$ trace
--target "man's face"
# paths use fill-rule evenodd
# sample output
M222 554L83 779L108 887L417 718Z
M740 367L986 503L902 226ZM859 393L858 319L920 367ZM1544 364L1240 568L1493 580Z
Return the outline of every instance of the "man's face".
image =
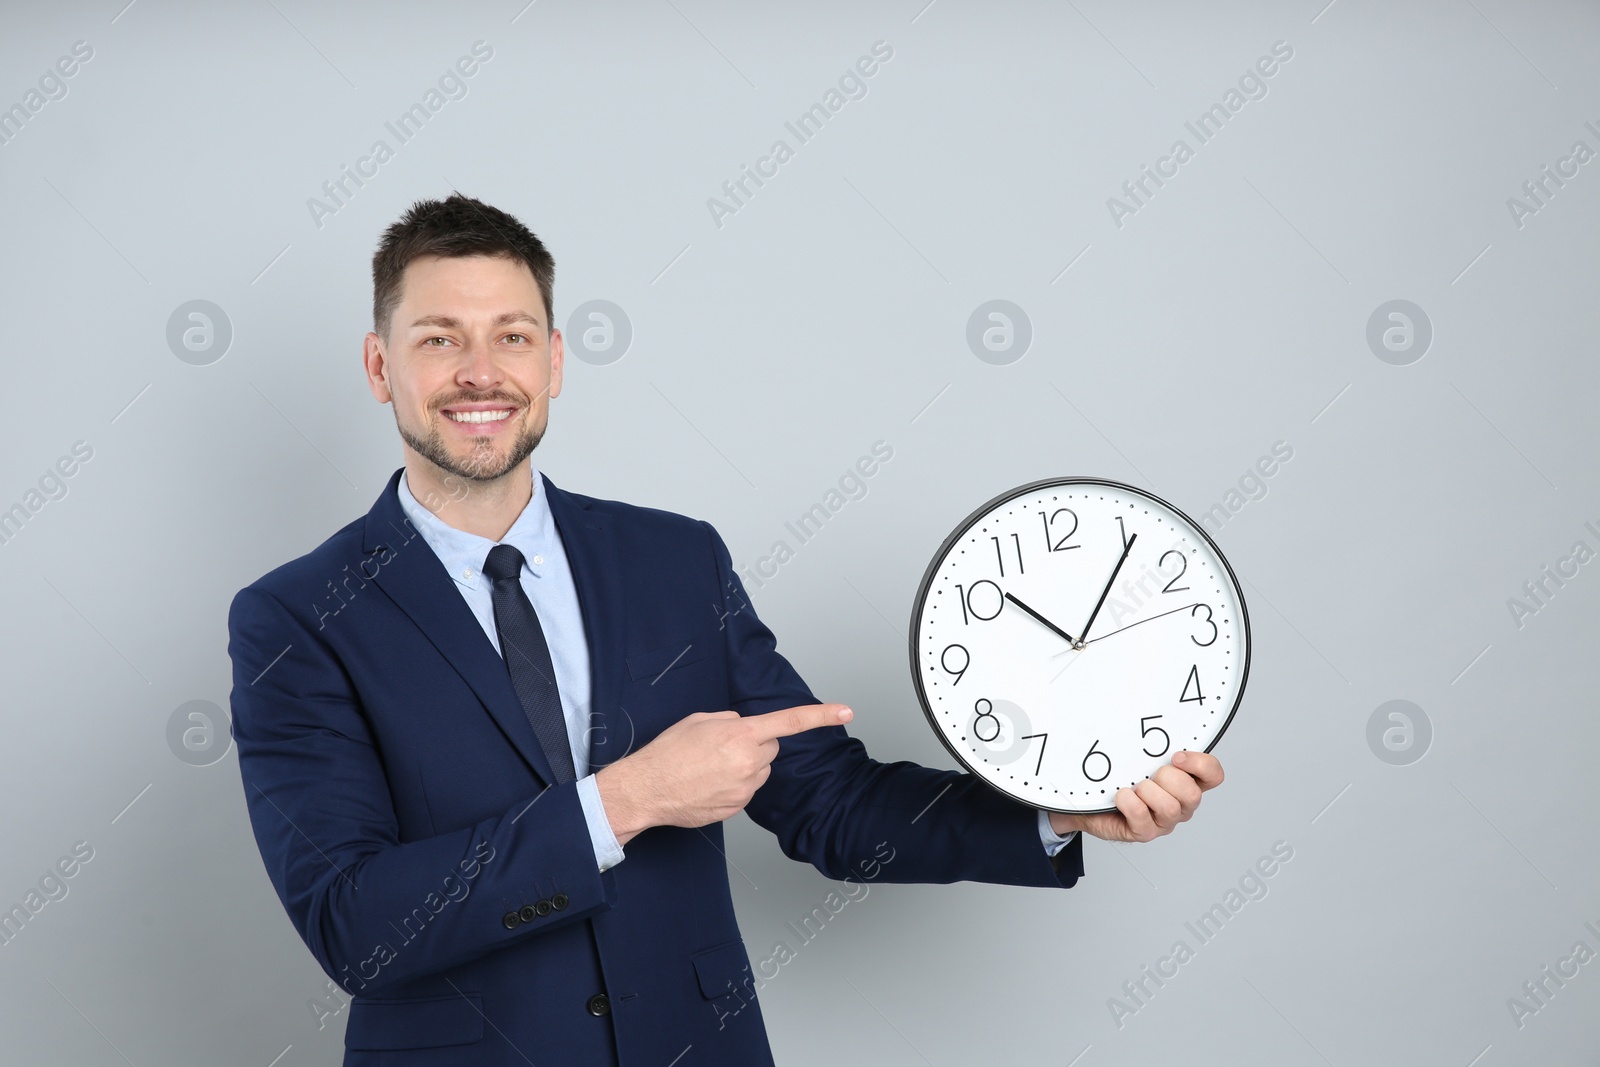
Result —
M380 402L392 402L399 432L409 449L443 471L478 482L492 481L508 473L530 455L547 429L549 399L560 394L563 349L560 331L552 331L537 283L526 265L501 257L426 257L413 260L404 271L401 301L394 311L387 341L370 332L366 339L365 360L371 389Z

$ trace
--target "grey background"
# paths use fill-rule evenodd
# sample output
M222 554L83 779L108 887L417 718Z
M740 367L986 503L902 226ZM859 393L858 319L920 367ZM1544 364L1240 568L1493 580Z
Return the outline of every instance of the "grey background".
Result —
M0 550L8 743L0 748L0 905L17 904L78 840L95 855L0 953L0 1011L7 1061L62 1064L338 1064L344 1016L316 1023L325 980L274 898L250 835L233 751L186 763L169 743L169 720L188 701L228 702L225 611L235 590L365 511L401 458L390 412L370 400L359 365L377 234L413 200L460 189L520 216L557 256L556 323L588 299L611 300L629 316L631 348L605 366L572 360L537 462L562 487L706 517L748 566L881 438L895 455L752 599L816 694L857 708L852 730L877 757L951 766L911 695L903 639L918 578L943 537L971 508L1010 486L1052 475L1101 475L1153 489L1195 516L1219 503L1279 440L1295 453L1215 534L1250 597L1256 656L1245 704L1217 750L1229 779L1176 834L1143 847L1086 843L1086 876L1074 890L879 885L844 909L761 993L776 1054L785 1063L1594 1064L1600 963L1590 962L1519 1028L1507 1001L1600 927L1594 776L1598 563L1589 563L1519 628L1506 603L1600 525L1595 290L1600 161L1590 162L1519 227L1506 202L1581 139L1600 150L1600 12L1581 2L1294 3L749 5L691 0L583 6L563 1L349 6L286 0L230 6L114 1L0 9L0 106L10 107L79 39L95 54L0 151L6 235L0 298L10 330L0 509L13 506L81 439L94 455ZM729 823L730 874L746 942L757 960L833 887L741 815ZM1106 201L1160 156L1278 40L1295 51L1227 126L1119 228ZM306 201L351 164L478 39L495 54L342 208L316 225ZM1424 309L1434 338L1419 362L1391 366L1367 347L1368 316L1396 298ZM168 316L196 298L222 307L234 334L223 358L197 367L168 348ZM1023 307L1033 334L1023 358L997 366L967 348L968 316L994 298ZM1432 726L1423 758L1397 766L1368 746L1368 718L1391 699L1414 702ZM807 145L784 130L880 39L895 54ZM1294 855L1208 944L1186 930L1280 840ZM705 202L782 137L796 156L719 228ZM1195 955L1119 1028L1107 1003L1182 938Z

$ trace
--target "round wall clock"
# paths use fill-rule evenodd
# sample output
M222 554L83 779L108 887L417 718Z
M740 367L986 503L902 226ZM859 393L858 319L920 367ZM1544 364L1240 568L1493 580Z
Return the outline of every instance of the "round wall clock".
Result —
M923 577L913 608L909 646L913 678L924 712L938 737L961 764L1003 793L1034 807L1072 813L1111 811L1117 788L1136 785L1182 749L1210 752L1225 731L1244 693L1251 655L1248 616L1238 581L1218 547L1198 524L1163 499L1125 484L1085 477L1036 481L1001 494L969 515L942 544Z

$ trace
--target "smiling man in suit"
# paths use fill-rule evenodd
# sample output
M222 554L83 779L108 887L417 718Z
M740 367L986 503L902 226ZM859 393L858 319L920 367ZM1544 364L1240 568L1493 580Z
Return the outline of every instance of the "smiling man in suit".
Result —
M365 337L364 364L372 395L393 407L405 457L368 514L236 594L229 614L233 727L251 823L272 885L318 964L350 994L345 1064L748 1065L772 1062L727 878L720 823L741 809L776 836L783 852L837 880L869 863L879 881L1070 887L1083 872L1080 830L1113 840L1152 840L1189 818L1222 769L1204 753L1116 795L1117 812L1077 818L1023 807L966 774L874 760L843 730L852 710L816 700L753 611L722 540L706 521L561 490L530 463L562 384L563 340L551 323L553 262L541 242L508 213L457 195L418 203L387 231L373 260L375 331Z

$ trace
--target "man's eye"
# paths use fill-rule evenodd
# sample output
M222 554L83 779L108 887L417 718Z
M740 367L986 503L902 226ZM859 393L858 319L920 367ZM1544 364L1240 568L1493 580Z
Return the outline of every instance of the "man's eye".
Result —
M432 342L437 341L443 342L447 340L441 337L433 337L426 339L423 343L426 346L439 347L431 344Z
M513 333L506 336L508 340L513 340L513 343L520 343L528 341L526 335Z

